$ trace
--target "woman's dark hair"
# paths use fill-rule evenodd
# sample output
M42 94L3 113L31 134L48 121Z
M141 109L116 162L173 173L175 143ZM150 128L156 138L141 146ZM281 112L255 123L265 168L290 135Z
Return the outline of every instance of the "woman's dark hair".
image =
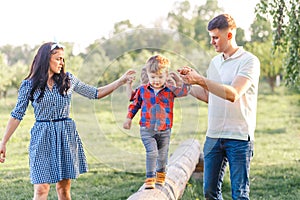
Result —
M40 90L41 91L39 96L37 100L39 102L41 98L43 98L48 78L48 73L50 65L49 63L50 61L51 55L55 53L57 48L63 48L62 46L58 45L55 46L56 43L51 42L47 42L40 46L36 55L35 56L31 66L30 72L29 75L24 79L26 80L28 79L32 81L32 88L30 94L30 100L32 101L34 100L33 95L36 90ZM68 76L65 72L65 68L63 65L62 69L59 74L54 74L52 78L58 87L59 88L59 92L62 96L66 95L67 92L70 87L70 80Z

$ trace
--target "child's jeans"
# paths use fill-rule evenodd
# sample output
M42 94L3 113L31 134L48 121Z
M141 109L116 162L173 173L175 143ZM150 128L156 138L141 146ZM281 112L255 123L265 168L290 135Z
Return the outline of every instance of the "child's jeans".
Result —
M146 177L148 178L152 178L156 176L156 171L159 172L164 172L166 171L166 167L168 160L168 155L169 145L170 141L171 129L170 129L163 131L156 131L148 129L144 127L140 127L140 135L146 151Z

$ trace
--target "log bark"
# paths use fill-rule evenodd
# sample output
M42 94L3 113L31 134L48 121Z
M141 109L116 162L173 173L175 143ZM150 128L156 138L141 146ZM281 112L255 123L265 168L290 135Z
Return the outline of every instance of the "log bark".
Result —
M180 144L180 145L170 157L168 164L166 178L166 182L164 186L156 185L156 189L145 189L143 184L138 191L130 196L127 200L177 200L181 198L184 192L187 183L195 169L197 164L199 163L199 160L202 149L198 140L193 139L189 139Z

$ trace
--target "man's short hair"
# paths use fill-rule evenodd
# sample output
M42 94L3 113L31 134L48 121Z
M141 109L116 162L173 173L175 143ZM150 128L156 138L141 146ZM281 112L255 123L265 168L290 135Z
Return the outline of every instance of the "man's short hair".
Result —
M209 22L207 27L208 31L210 31L216 29L221 29L219 30L228 29L236 29L236 24L234 19L228 14L221 14L215 17Z

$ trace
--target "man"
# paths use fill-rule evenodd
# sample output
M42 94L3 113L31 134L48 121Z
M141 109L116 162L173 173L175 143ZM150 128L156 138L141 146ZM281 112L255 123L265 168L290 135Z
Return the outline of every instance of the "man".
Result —
M211 39L211 43L219 54L212 59L207 72L207 78L199 74L193 69L188 67L184 67L178 70L184 82L193 85L191 94L198 99L208 103L208 128L204 148L204 194L206 199L223 199L221 189L226 167L229 164L232 193L232 199L249 199L250 185L250 161L253 155L253 148L254 134L256 123L256 114L258 86L260 71L260 63L256 56L237 46L235 39L236 31L236 25L234 20L229 14L221 14L211 20L208 24L208 31Z

